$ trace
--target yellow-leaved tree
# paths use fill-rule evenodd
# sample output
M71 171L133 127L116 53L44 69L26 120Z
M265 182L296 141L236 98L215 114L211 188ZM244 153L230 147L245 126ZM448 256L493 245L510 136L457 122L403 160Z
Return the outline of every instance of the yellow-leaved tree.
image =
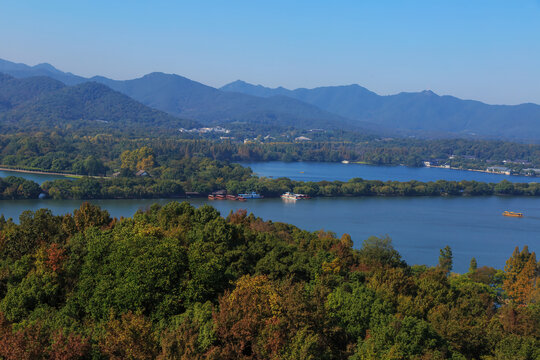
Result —
M525 245L520 253L519 247L516 247L511 257L507 260L505 268L505 278L503 282L503 288L511 299L518 304L526 304L540 300L538 297L539 292L538 289L539 265L537 262L535 252L529 252L528 247Z
M147 170L152 169L155 165L155 158L153 149L146 146L140 148L132 151L128 150L124 151L121 155L121 168L128 169L133 171L138 170Z

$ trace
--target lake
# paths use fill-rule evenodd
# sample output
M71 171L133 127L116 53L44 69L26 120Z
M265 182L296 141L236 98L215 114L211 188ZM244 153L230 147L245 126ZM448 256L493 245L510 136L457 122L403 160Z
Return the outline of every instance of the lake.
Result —
M492 182L497 183L503 180L514 182L540 182L540 178L521 176L513 176L462 170L423 167L417 168L402 166L378 166L358 164L327 163L313 162L279 162L242 162L241 165L249 167L259 176L272 177L285 177L300 181L319 181L326 180L331 181L335 180L346 181L352 178L358 177L369 180L380 180L385 181L389 180L402 181L418 180L424 182L442 180L454 181L471 180L482 182Z
M439 249L447 245L451 246L454 256L454 271L465 272L472 256L476 257L479 266L487 265L502 268L516 246L528 245L532 251L540 251L540 199L527 197L464 197L446 198L442 197L394 198L373 197L361 198L320 198L295 202L286 202L280 199L249 200L245 202L227 201L212 201L205 199L189 199L195 207L209 202L225 216L231 211L243 208L266 220L287 222L311 231L323 229L335 232L339 236L344 233L350 233L356 247L360 247L363 240L372 235L382 236L386 234L392 237L395 247L409 264L421 264L434 265L438 262ZM43 207L51 209L55 214L65 214L80 206L81 200L36 200L0 201L0 212L9 217L17 218L24 210L36 210ZM92 202L106 209L115 217L130 217L139 209L144 209L157 202L163 204L172 200L100 200ZM500 215L504 210L519 211L525 214L525 218L507 218Z
M69 178L61 175L43 174L25 173L13 171L6 171L0 170L0 177L7 177L12 176L21 177L26 179L31 180L41 185L43 183L47 181L55 180L60 179L64 179Z

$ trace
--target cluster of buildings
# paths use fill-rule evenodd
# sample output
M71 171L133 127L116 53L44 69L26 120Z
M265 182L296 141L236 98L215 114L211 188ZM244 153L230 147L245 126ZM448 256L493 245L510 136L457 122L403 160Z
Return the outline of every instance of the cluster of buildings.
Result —
M258 137L254 138L247 138L243 141L245 144L250 143L259 143L271 141L276 140L276 138L269 135L267 135L263 137L260 135ZM299 136L294 138L295 143L296 142L305 142L312 141L312 139L308 137L304 136Z
M525 168L518 171L509 167L500 165L494 165L492 166L488 166L485 170L485 172L497 174L513 175L540 176L540 169L534 168ZM447 159L435 159L433 160L423 161L423 165L426 167L451 168L451 164L450 166ZM511 160L506 160L502 162L505 164L526 165L530 165L531 163L524 160L517 160L509 161ZM471 160L475 160L475 157L466 156L468 157L463 156L464 159ZM448 158L451 159L456 159L453 155ZM475 171L481 171L480 169Z
M209 127L199 128L189 129L181 128L178 130L182 133L197 133L201 134L210 133L220 133L229 134L230 132L231 131L220 126L215 126L217 127Z
M512 175L512 173L511 169L508 168L503 166L491 166L486 169L486 172L491 173L501 174L508 175Z
M423 165L426 167L435 167L450 168L450 164L446 164L446 160L445 160L433 159L435 160L423 161Z

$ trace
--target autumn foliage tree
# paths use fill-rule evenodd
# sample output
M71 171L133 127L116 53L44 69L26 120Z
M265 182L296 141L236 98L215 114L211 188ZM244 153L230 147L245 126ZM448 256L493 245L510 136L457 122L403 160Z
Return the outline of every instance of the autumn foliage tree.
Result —
M152 329L152 324L142 315L131 312L127 312L118 319L111 317L106 326L106 331L99 344L101 351L112 360L122 360L126 359L135 360L150 360L155 358L158 353L158 344Z
M275 286L264 276L246 276L239 279L234 290L224 295L220 301L220 310L215 316L215 321L218 325L217 330L218 338L222 344L219 355L224 359L251 359L274 358L278 355L279 345L283 345L285 335L280 330L281 317L283 311L279 293Z
M122 169L128 169L132 171L139 170L147 170L152 169L155 165L155 158L154 151L149 146L144 146L140 148L132 151L128 150L124 151L121 155L121 165Z
M503 284L503 288L512 300L519 304L526 304L534 300L535 301L540 299L534 297L538 294L538 278L540 274L539 270L539 266L536 260L536 255L534 252L530 253L527 246L524 246L521 252L519 251L519 247L516 247L512 256L507 260L505 268L505 276Z

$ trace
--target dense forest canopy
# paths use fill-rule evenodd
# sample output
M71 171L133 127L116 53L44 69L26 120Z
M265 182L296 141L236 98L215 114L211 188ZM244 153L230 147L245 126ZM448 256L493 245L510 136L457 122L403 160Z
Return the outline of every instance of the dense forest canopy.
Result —
M193 207L187 203L173 203L137 212L133 218L111 219L107 212L86 202L71 214L56 217L47 209L22 213L19 225L0 217L0 357L6 359L410 359L498 359L531 360L540 358L539 266L535 253L525 247L510 254L504 271L480 265L473 259L467 274L453 274L451 248L442 249L438 267L411 266L403 261L388 238L368 238L359 250L352 248L352 239L346 234L339 238L328 232L308 232L283 223L266 222L242 210L223 218L210 206Z

